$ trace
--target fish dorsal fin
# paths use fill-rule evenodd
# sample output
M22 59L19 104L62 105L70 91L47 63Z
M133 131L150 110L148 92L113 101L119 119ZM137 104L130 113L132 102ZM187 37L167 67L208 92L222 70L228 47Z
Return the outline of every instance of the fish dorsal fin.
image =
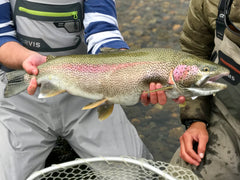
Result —
M56 58L56 56L50 55L48 55L46 59L46 61L50 61Z
M47 82L43 82L45 83L41 83L40 92L39 96L37 97L40 98L47 98L55 96L62 93L66 91L67 90L60 89L60 88L56 86L51 83Z
M98 107L98 116L99 120L103 121L104 120L108 118L112 113L113 112L114 104L105 104Z
M100 53L104 54L107 53L118 52L121 50L119 49L106 47L102 48L100 48Z
M99 100L95 102L89 104L83 107L82 110L92 109L97 107L101 105L107 101L107 99L102 99L100 100Z

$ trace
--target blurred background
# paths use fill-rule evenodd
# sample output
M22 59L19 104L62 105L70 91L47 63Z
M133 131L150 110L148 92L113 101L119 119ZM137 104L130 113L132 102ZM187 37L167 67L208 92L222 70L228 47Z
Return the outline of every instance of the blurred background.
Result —
M150 48L157 47L177 49L180 49L179 42L179 37L187 11L189 0L116 0L119 28L125 40L132 49L149 47ZM179 146L179 138L184 131L184 126L181 125L179 118L179 114L178 105L174 103L170 98L165 106L158 105L160 104L154 105L144 106L140 103L134 106L128 107L123 107L129 119L136 128L140 136L153 155L155 160L169 162L173 154ZM64 140L60 138L55 148L47 160L46 166L71 160L77 157L73 150L68 145Z

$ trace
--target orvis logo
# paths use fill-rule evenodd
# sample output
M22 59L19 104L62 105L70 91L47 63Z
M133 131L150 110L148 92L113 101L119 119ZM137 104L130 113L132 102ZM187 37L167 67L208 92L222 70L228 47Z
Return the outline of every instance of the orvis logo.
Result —
M36 41L22 40L21 42L27 47L37 48L41 48L41 43Z

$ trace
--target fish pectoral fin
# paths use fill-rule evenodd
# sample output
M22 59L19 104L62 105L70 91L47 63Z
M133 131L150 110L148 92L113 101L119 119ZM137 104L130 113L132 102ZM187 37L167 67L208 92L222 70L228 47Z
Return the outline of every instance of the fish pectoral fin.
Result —
M98 116L99 120L103 121L104 120L108 118L112 113L113 112L114 104L105 104L98 107Z
M173 88L172 84L171 86L167 86L153 90L144 92L144 93L148 93L146 94L159 91L163 91L173 89Z
M101 105L107 101L106 97L105 99L102 99L95 102L89 104L83 107L82 110L92 109L97 107Z
M37 97L40 98L47 98L55 96L62 93L66 91L66 90L61 89L58 87L52 84L52 83L47 82L45 83L41 83L40 92L39 96Z

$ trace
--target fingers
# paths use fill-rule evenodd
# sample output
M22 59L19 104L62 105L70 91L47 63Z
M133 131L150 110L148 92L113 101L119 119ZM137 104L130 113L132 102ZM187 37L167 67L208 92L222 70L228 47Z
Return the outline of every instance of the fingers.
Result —
M145 90L141 95L140 100L141 98L141 103L146 106L149 105L150 101L148 95L148 93L145 93Z
M151 103L152 104L156 104L158 103L162 105L166 104L167 100L167 98L164 91L158 91L154 92L150 92L149 96L147 93L142 93L140 100L141 99L142 104L147 105ZM149 91L152 91L157 89L162 88L162 85L160 83L156 83L158 84L152 82L149 87Z
M174 99L172 100L179 104L183 104L185 101L186 100L184 96L180 96L176 99Z
M150 92L150 103L152 104L156 104L158 101L157 92ZM156 87L155 83L150 83L149 91L150 90L151 91L156 89Z
M151 92L150 95L150 103L155 104L157 104L158 103L162 105L166 104L167 100L166 96L164 91L158 91L154 92ZM162 88L162 85L160 83L154 84L156 83L150 83L150 91L157 89Z
M24 62L23 65L24 68L27 73L30 74L37 75L38 73L38 71L37 66L35 66L28 62Z
M34 76L31 80L29 85L27 89L29 95L34 95L35 92L37 88L37 81L35 77Z
M156 92L157 96L158 103L162 105L166 104L167 100L167 99L166 95L164 91L158 91ZM162 88L162 85L159 83L156 84L156 89Z
M28 74L30 74L37 75L38 73L37 65L38 66L42 64L42 63L46 62L46 57L39 54L32 54L34 55L30 55L23 63L22 66Z
M199 137L198 150L198 154L201 159L203 158L206 150L206 145L208 141L208 135L202 135L200 139Z
M180 157L185 161L196 166L198 166L200 164L201 160L200 156L193 150L193 143L194 141L192 137L186 134L186 131L180 138Z

